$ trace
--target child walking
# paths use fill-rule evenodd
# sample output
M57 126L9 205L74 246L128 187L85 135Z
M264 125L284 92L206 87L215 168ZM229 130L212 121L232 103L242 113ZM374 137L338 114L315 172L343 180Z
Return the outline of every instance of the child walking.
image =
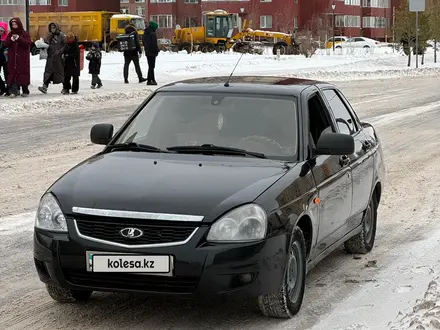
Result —
M103 87L102 82L99 76L100 72L101 64L101 60L102 56L101 51L99 48L99 44L95 43L93 43L89 52L86 57L87 60L89 60L89 72L92 76L91 88L93 89Z

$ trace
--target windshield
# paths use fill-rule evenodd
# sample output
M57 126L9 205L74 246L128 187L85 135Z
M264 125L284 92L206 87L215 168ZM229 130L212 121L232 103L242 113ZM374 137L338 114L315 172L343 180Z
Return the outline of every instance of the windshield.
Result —
M221 93L182 93L160 92L153 97L133 120L115 143L123 143L132 142L154 146L163 149L175 146L200 146L204 144L212 144L218 146L238 148L265 154L269 158L290 160L297 152L297 122L296 99L292 97Z
M145 30L145 22L143 18L133 18L129 21L136 27L137 30Z
M229 35L229 31L234 28L233 27L233 21L232 16L208 16L207 18L206 27L206 31L207 37L224 38L230 37Z

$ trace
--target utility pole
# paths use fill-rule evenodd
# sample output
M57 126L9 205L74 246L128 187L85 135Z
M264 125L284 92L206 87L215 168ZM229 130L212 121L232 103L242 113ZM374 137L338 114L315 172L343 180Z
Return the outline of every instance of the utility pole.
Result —
M25 0L25 16L26 26L26 30L29 31L30 29L30 21L29 17L30 15L30 11L29 0Z
M419 12L424 12L425 10L425 0L410 0L409 3L409 11L411 12L415 12L416 18L416 44L415 48L416 56L416 68L418 68L418 64L419 46L418 47L419 41Z

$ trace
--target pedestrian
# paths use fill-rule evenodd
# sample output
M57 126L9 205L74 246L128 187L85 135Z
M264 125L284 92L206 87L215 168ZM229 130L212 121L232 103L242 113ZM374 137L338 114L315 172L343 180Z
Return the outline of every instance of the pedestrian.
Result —
M8 23L4 22L0 22L0 96L4 95L9 96L9 91L7 85L8 74L7 67L7 49L5 45L4 44L4 40L5 42L8 32ZM2 75L3 73L4 78L3 80Z
M7 71L8 75L7 84L9 88L10 97L15 97L20 95L20 90L22 90L22 97L26 97L30 94L28 86L30 85L30 51L31 41L29 33L25 31L20 18L14 17L9 22L10 31L3 43L3 44L7 49Z
M80 64L80 50L78 40L76 36L72 32L68 32L66 37L67 43L64 49L64 52L62 56L65 62L64 65L64 78L62 94L69 94L71 89L73 94L77 94L79 90Z
M46 94L48 87L51 82L54 84L59 84L64 83L64 61L62 57L66 44L66 36L60 29L59 25L57 23L51 22L48 27L49 32L47 37L43 40L49 46L47 50L47 57L43 81L43 86L38 87L39 91Z
M125 27L125 33L128 35L134 35L135 47L137 48L134 50L130 50L124 51L124 81L127 85L129 83L128 79L130 63L133 61L138 78L140 83L147 81L143 76L140 66L139 60L142 55L142 51L137 30L133 25L130 24Z
M91 88L93 89L98 88L98 89L102 87L103 86L101 80L99 76L101 67L101 62L102 54L98 43L92 43L91 48L86 57L87 60L89 60L89 72L92 76Z
M155 79L155 75L154 71L155 67L156 59L159 53L159 48L157 42L157 38L156 31L159 25L154 21L150 21L148 26L144 34L143 39L143 43L148 63L147 85L158 85Z

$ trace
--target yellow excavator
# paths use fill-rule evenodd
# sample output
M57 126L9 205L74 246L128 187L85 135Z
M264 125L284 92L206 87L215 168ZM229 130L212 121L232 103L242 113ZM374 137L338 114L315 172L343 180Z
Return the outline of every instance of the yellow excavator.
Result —
M299 46L295 41L292 35L280 32L274 32L258 30L253 30L246 27L246 20L244 20L241 30L234 34L234 22L239 15L220 10L204 12L202 18L202 26L183 28L177 25L172 39L171 50L176 51L186 50L188 53L198 50L202 52L221 52L231 48L237 52L253 53L258 52L258 46L268 44L273 45L273 54L277 54L279 48L281 54L299 54Z

